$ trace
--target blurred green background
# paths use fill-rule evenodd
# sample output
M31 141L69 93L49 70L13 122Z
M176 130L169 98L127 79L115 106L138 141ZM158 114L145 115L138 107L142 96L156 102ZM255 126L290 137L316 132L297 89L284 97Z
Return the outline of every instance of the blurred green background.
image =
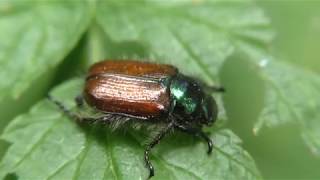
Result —
M307 148L302 140L298 127L292 124L285 125L275 128L269 129L265 129L257 136L253 135L252 125L256 120L262 107L263 99L263 86L262 82L252 69L243 61L238 61L232 62L228 61L224 66L221 72L221 81L228 91L224 98L229 118L228 126L243 140L244 145L244 149L248 150L256 162L258 167L265 179L320 179L320 159L315 158ZM257 1L258 6L262 7L267 15L272 21L272 27L276 34L274 42L270 47L273 54L281 59L315 72L320 74L320 1ZM0 109L2 118L12 118L16 112L26 112L30 105L30 101L40 100L44 95L41 93L27 91L30 93L36 94L36 96L25 95L23 100L20 100L26 104L22 104L16 109ZM59 68L59 72L65 72L65 68L76 65L72 59L83 58L82 52L86 43L87 43L84 37L74 51L70 54ZM52 86L61 82L67 78L81 73L77 72L70 72L65 77L61 77L54 80ZM234 79L234 73L241 73L241 81ZM46 90L48 81L46 82L39 82ZM1 146L6 147L0 143L0 157L2 156L3 150ZM50 77L42 79L53 79L54 75L49 74ZM39 92L46 92L40 86ZM0 124L0 131L5 126ZM5 103L12 101L8 99Z
M287 125L271 129L264 130L257 137L253 135L251 124L256 120L258 115L256 112L261 109L262 103L261 96L263 92L263 88L260 79L254 76L253 71L246 65L241 62L238 62L231 65L227 64L222 72L222 82L226 86L230 93L226 95L225 102L229 115L230 119L229 123L231 127L244 141L245 150L246 148L255 159L259 168L266 179L320 179L320 160L314 157L311 152L307 149L301 138L298 128L294 125ZM273 28L276 34L275 39L271 47L272 53L286 61L315 72L320 73L320 1L257 1L258 5L263 8L268 17L271 19ZM232 72L242 73L244 81L236 82L231 75ZM248 107L243 109L244 103L249 103Z

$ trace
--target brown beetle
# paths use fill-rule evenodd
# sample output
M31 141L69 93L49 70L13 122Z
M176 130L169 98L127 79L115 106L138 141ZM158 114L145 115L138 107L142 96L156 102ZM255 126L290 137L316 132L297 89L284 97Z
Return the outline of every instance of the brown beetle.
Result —
M125 123L128 119L140 123L150 124L165 123L166 127L161 130L146 147L144 159L150 172L149 178L154 175L154 169L149 159L149 152L170 130L175 129L203 138L208 143L208 153L212 152L212 141L202 130L202 125L212 125L216 119L218 112L215 100L207 93L211 91L223 92L225 88L219 87L210 87L178 72L178 69L170 65L165 65L134 61L117 61L111 60L109 61L104 61L94 64L89 70L82 95L75 99L79 107L85 102L97 111L101 112L104 116L98 118L88 117L81 117L70 111L58 101L49 96L49 99L59 106L66 114L75 119L82 122L96 122L113 123L116 121L124 121L120 123Z

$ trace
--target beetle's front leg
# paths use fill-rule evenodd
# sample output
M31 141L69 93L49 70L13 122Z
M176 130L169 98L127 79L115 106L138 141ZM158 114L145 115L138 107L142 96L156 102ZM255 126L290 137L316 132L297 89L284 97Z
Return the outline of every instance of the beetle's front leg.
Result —
M199 137L203 138L207 143L208 145L208 149L207 153L210 154L212 152L213 144L212 140L200 129L187 126L188 125L176 124L175 123L175 128L176 128L181 131L186 133L189 134Z
M153 175L154 177L154 168L152 164L149 159L149 156L151 149L155 147L155 145L159 144L161 139L173 128L173 123L169 123L168 126L167 126L157 134L154 138L147 146L145 150L144 157L145 162L147 167L148 167L149 171L149 177L150 179Z

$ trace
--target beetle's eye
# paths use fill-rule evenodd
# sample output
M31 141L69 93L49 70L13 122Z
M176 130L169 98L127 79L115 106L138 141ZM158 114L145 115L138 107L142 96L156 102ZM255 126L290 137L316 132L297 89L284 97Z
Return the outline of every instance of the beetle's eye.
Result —
M212 104L209 99L206 99L204 104L203 106L203 110L205 118L207 121L210 121L212 117L212 111L211 113L212 105Z
M203 120L204 122L202 123L208 124L208 125L213 123L216 120L217 116L217 106L214 100L211 96L207 96L204 100L202 106L203 114L204 118Z

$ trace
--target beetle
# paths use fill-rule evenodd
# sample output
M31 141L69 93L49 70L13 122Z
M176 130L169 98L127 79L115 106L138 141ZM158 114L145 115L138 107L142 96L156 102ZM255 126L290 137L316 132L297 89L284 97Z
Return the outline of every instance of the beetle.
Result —
M210 126L217 120L218 111L216 102L209 93L213 91L220 92L225 92L224 87L209 86L179 72L177 68L171 65L150 63L131 60L106 60L97 63L91 66L86 77L85 83L82 94L76 98L76 103L80 107L85 103L97 111L104 115L100 117L81 117L68 109L60 102L49 95L48 98L62 109L69 116L81 122L102 122L108 124L116 123L123 124L128 121L132 121L145 124L156 124L160 123L165 124L146 147L144 153L144 159L146 166L149 170L149 179L154 175L154 168L149 158L151 149L155 147L165 135L174 129L202 138L206 141L208 148L207 154L211 154L213 145L212 141L202 130L202 126Z

